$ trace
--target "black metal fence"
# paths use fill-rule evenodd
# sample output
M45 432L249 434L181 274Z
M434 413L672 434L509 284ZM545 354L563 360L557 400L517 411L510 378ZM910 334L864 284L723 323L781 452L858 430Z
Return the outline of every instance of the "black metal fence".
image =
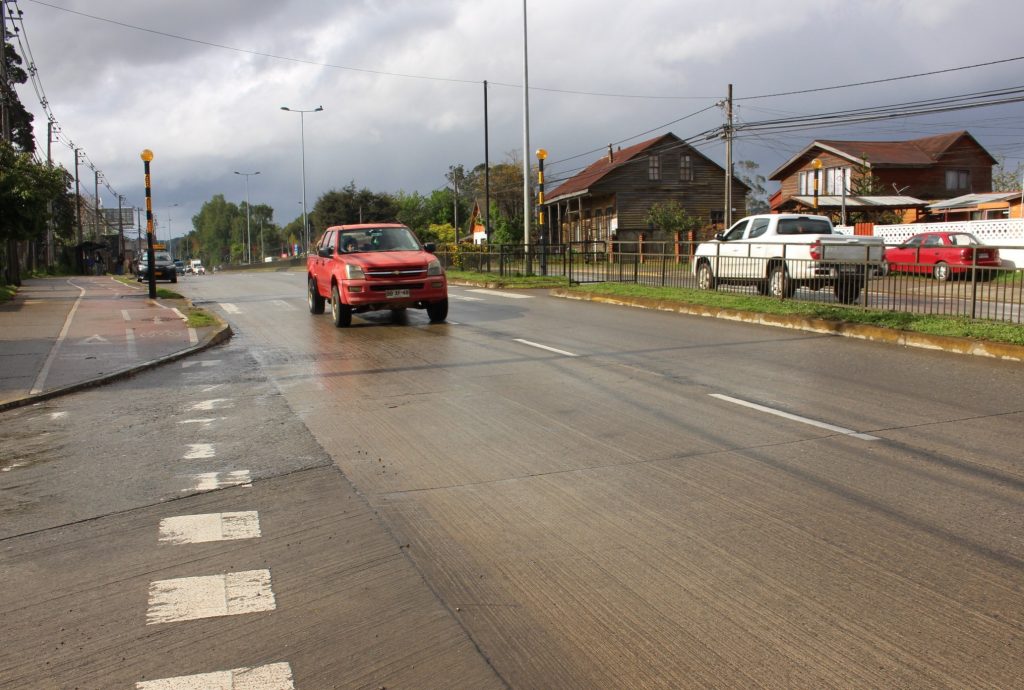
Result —
M784 245L776 258L764 258L741 254L695 257L697 243L578 242L544 246L502 245L436 253L447 268L509 276L542 275L564 277L572 284L611 282L648 286L720 291L855 306L868 309L941 315L1018 324L1024 323L1024 273L1005 261L999 266L978 265L976 252L968 262L943 262L946 267L936 270L936 260L918 256L916 261L894 264L861 260L828 263L789 257L806 252L807 245ZM1004 251L1023 251L1016 247L995 247Z

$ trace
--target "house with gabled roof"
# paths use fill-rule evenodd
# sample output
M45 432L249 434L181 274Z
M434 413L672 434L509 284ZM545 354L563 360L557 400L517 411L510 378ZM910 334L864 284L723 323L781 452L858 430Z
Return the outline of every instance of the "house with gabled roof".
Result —
M772 210L777 211L805 206L806 199L816 195L818 203L824 196L836 200L845 196L868 193L924 200L946 199L970 193L990 192L992 184L992 167L997 164L996 160L968 131L956 131L934 136L904 141L861 141L815 140L772 173L768 179L780 182L780 191L770 199ZM875 188L865 191L869 177Z
M606 154L544 195L545 220L550 241L557 243L576 241L597 242L609 240L635 240L643 232L648 239L671 240L656 228L648 227L647 214L654 204L675 201L690 215L698 218L707 226L722 224L724 215L725 170L671 132L615 151L610 146ZM744 203L749 187L734 176L732 182L735 215L744 215Z

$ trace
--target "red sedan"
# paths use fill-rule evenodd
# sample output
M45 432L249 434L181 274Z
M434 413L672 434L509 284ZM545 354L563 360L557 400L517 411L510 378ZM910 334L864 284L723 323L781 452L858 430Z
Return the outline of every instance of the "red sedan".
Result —
M885 253L885 260L890 271L906 273L929 273L937 280L948 281L956 274L961 274L968 271L973 267L992 269L1001 266L998 249L982 245L972 234L964 232L928 232L915 235L900 245L888 248Z

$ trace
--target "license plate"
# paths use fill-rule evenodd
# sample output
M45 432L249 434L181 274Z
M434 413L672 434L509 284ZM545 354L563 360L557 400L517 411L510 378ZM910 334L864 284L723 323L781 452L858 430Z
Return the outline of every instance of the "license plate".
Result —
M391 299L396 298L408 298L410 295L410 291L407 289L395 289L391 290L387 290L385 294L387 298Z

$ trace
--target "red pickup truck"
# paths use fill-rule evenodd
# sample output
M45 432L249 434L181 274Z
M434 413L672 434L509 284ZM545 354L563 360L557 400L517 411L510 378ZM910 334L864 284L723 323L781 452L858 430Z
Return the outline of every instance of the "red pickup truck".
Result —
M327 300L331 305L331 314L337 328L351 325L352 314L381 309L402 310L408 308L425 309L431 323L443 322L447 318L448 304L446 276L439 260L432 254L435 246L421 244L413 232L403 224L370 224L335 226L328 228L321 237L314 252L307 257L307 300L311 314L323 314Z

